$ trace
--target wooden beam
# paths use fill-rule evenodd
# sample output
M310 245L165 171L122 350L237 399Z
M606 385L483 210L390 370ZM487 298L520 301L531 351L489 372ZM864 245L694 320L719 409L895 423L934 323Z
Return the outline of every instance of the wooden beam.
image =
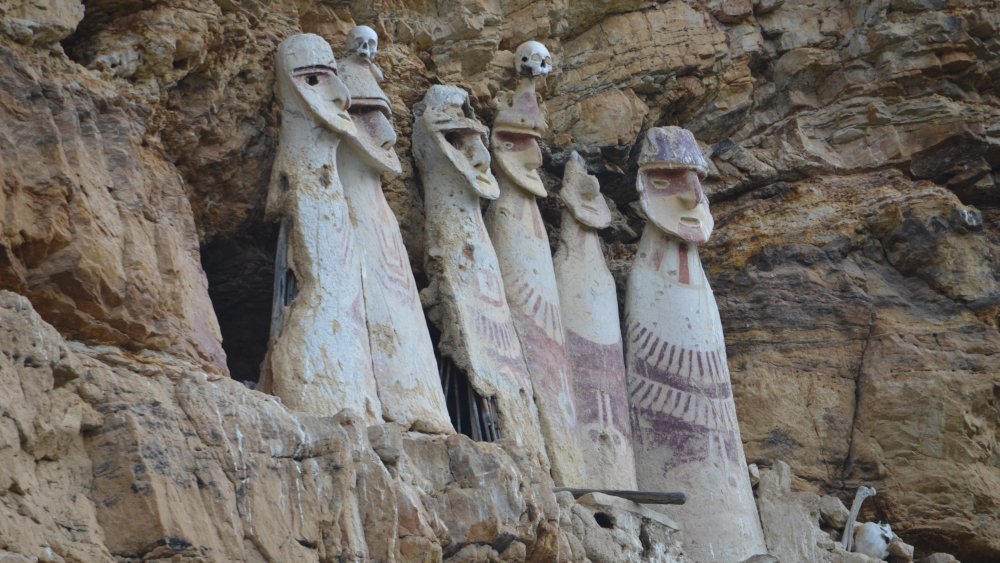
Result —
M680 505L686 503L686 495L681 492L657 492L643 491L613 490L570 488L564 488L556 487L553 492L570 492L576 498L595 492L626 499L641 504L655 504Z

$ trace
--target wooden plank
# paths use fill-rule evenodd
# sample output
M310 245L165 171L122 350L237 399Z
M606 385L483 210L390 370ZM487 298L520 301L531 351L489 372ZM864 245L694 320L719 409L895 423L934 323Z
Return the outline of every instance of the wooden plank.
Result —
M681 492L663 492L616 490L588 489L580 488L560 488L556 487L553 492L570 492L576 498L595 492L626 499L641 504L654 504L677 505L685 504L686 500L686 495Z

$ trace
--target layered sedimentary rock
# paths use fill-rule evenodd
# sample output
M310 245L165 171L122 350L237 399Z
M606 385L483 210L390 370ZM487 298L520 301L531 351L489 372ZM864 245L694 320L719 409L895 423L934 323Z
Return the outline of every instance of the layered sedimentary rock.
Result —
M0 421L0 486L0 558L14 560L110 562L123 560L308 561L524 561L642 560L683 563L676 526L668 520L647 518L641 506L553 494L552 480L521 447L473 442L466 437L405 432L393 424L366 426L353 414L323 417L291 412L273 398L165 355L139 362L110 349L67 343L33 311L26 298L0 290L0 389L10 400ZM610 529L599 525L595 513L616 520Z
M53 57L5 39L0 44L3 71L0 75L0 175L3 187L0 199L0 286L29 296L38 310L66 336L118 346L135 353L145 350L162 351L193 359L219 372L225 371L225 354L199 260L198 237L183 182L160 148L146 137L147 110L107 84L84 73L64 56ZM41 10L27 25L45 45L66 36L61 10ZM19 26L19 8L4 16L4 26Z
M928 182L915 182L896 171L782 184L763 198L751 194L713 207L720 225L706 261L709 271L729 271L714 277L714 287L724 316L737 409L749 460L788 459L799 487L843 480L848 503L858 485L874 485L880 492L864 515L893 524L894 531L921 549L954 551L971 560L988 560L996 523L978 517L977 499L988 504L999 481L992 461L996 414L994 359L1000 340L992 322L997 283L986 271L995 268L995 243L975 212L947 190ZM766 216L784 225L762 237L752 222ZM813 210L806 224L778 209L785 207ZM782 338L764 347L761 342L772 334ZM938 504L945 496L960 500Z
M279 132L271 61L276 46L291 33L315 31L337 47L356 22L372 25L384 39L380 55L403 172L383 185L420 284L424 284L424 206L411 155L411 109L433 82L458 82L473 93L472 103L489 123L494 95L508 86L514 46L534 37L546 43L560 64L545 93L551 131L540 143L547 164L540 177L552 191L569 150L583 152L613 202L613 225L600 233L621 291L643 221L633 208L635 168L627 158L645 127L673 123L696 132L711 163L705 185L718 220L713 240L701 251L725 327L736 404L749 459L766 466L787 458L793 489L832 493L848 502L859 484L878 487L862 517L892 522L893 530L916 545L918 559L931 551L950 551L966 561L992 561L1000 557L996 447L997 253L1000 235L997 193L997 101L1000 13L996 2L779 2L482 2L218 3L196 0L131 3L66 1L0 3L0 122L4 192L4 241L24 275L3 276L3 286L27 296L41 316L65 336L147 360L164 353L222 367L215 333L197 264L198 241L234 373L255 379L267 338L276 233L261 219ZM550 231L561 215L544 203L541 217ZM67 182L79 187L60 200L50 190ZM56 408L37 407L39 424L50 424ZM66 456L45 466L70 468Z

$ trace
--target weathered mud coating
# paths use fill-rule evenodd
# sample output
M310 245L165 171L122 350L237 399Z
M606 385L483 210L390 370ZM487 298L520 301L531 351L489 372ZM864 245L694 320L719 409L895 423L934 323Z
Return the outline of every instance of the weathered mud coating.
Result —
M684 527L688 555L695 561L739 561L766 552L741 442L726 357L725 344L717 305L699 259L697 243L706 241L711 233L713 224L698 176L707 169L692 135L683 129L669 127L652 129L646 137L639 160L637 184L643 209L649 216L627 284L626 297L625 342L630 401L635 417L634 438L638 488L656 490L666 487L686 493L689 499L686 505L664 509Z
M577 420L577 431L583 461L584 479L588 486L610 489L631 490L636 488L635 469L624 356L615 283L606 263L597 230L610 225L611 215L596 178L588 175L582 158L574 151L566 166L560 196L566 207L563 212L557 250L553 260L566 336L566 342Z
M340 65L339 74L350 91L352 103L349 110L357 129L357 137L346 141L337 154L338 169L349 209L360 260L365 312L374 374L384 419L415 430L439 433L453 433L439 380L437 363L413 275L397 221L382 192L381 174L394 175L400 173L400 164L394 149L396 135L392 127L388 98L377 84L382 74L370 59L376 53L377 43L356 28L348 38L349 55Z
M357 130L346 110L350 102L349 92L336 75L336 61L328 44L318 36L309 34L292 36L280 45L276 57L276 93L283 107L279 146L267 200L267 217L282 224L272 321L272 334L260 389L274 393L293 409L317 415L332 415L347 407L358 412L369 423L380 422L382 409L376 390L364 311L360 258L336 164L336 155L342 136L356 136Z
M435 85L429 89L422 103L414 109L413 149L424 190L427 239L426 269L431 285L420 294L429 318L441 332L439 353L466 373L473 388L482 396L497 398L501 436L525 445L547 466L547 460L532 395L531 381L511 318L497 257L484 225L480 208L480 197L496 198L498 194L496 180L490 172L490 156L486 147L487 129L476 120L465 90L451 86Z
M486 211L485 224L497 253L514 324L531 378L543 434L556 483L565 486L585 486L582 468L583 460L576 440L566 438L575 436L577 424L559 298L548 238L535 197L547 195L537 169L543 164L538 141L545 128L544 116L535 93L535 75L518 77L518 90L510 96L499 96L500 110L494 124L491 146L495 173L500 185L500 196Z

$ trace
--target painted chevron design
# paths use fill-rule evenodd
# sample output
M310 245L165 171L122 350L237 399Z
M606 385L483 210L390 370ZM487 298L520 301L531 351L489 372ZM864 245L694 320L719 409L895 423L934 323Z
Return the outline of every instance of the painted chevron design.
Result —
M667 416L688 425L726 432L738 428L724 350L692 350L666 341L650 329L636 322L627 325L626 340L629 350L629 395L632 406L641 412L655 413Z
M674 381L679 377L688 380L690 384L702 387L708 385L729 385L730 377L724 350L692 350L671 343L663 339L641 323L636 322L627 325L625 339L630 357L643 361L658 371L669 375Z
M514 327L511 322L500 322L484 314L479 309L473 309L473 315L477 337L492 344L492 353L505 358L517 358L521 357L521 351Z
M510 292L509 297L512 307L516 308L524 315L532 319L537 326L542 329L546 336L562 345L564 339L563 326L559 309L556 304L551 302L528 282L519 279L514 285L513 291Z

